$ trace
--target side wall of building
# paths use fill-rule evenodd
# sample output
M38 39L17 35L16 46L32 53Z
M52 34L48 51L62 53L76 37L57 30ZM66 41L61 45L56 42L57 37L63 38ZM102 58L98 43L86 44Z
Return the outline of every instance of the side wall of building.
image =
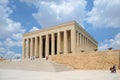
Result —
M76 49L76 53L79 53L85 51L86 52L93 51L98 49L98 44L96 40L91 36L90 35L90 34L83 29L80 25L76 24L75 26L76 40L76 46L75 44Z

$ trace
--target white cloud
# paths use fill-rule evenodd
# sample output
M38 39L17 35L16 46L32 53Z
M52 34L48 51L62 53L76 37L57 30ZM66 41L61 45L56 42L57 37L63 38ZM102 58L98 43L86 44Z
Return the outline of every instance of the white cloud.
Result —
M120 19L120 9L119 11L120 7L120 0L113 0L115 1L111 0L102 0L104 1L99 0L95 0L94 2L94 6L90 12L88 12L88 18L86 19L88 23L90 23L94 25L92 26L99 27L107 27L120 28L120 21L119 23Z
M5 53L6 51L6 49L2 47L0 47L0 53Z
M30 29L30 32L35 31L40 29L36 27L32 27L32 29Z
M37 4L35 3L41 1L39 0L21 0L19 1L24 2L28 4L28 5L35 4ZM42 1L44 0L40 0ZM46 0L46 1L47 1L48 0Z
M21 58L21 54L19 53L15 53L15 52L10 50L10 48L2 47L0 47L0 57L2 57L8 59L12 59Z
M5 58L5 55L9 57L8 53L9 54L15 53L13 54L15 55L16 53L15 52L10 50L11 48L12 47L16 47L14 46L21 47L22 35L23 32L24 34L25 30L21 24L22 23L14 21L10 18L10 14L11 15L13 11L12 10L9 6L9 0L0 0L0 55L4 56ZM14 4L13 6L15 7Z
M22 41L22 33L14 33L16 34L13 33L11 37L13 37L11 38L18 41Z
M0 3L0 5L3 5L9 3L9 1L7 0L1 0Z
M26 2L27 4L31 4L35 6L38 10L38 12L37 13L33 13L33 17L37 20L40 25L42 25L43 28L46 27L52 26L58 24L65 22L72 21L72 20L76 20L77 22L82 24L84 20L86 14L85 9L86 5L86 1L84 0L75 0L77 1L69 0L51 0L53 1L45 0L34 0L36 1L32 0L21 0L22 2Z
M25 31L25 28L24 30L19 22L15 22L8 18L4 19L6 20L1 20L2 22L1 21L0 24L2 23L2 25L1 24L0 26L1 26L0 29L1 30L0 33L0 38L4 38L9 36L13 34L14 33L19 33L17 32L22 33L26 32Z
M0 39L3 38L7 37L11 35L13 33L21 32L21 33L25 32L25 31L22 26L20 22L16 22L9 18L10 14L12 14L13 11L12 11L10 7L8 7L9 1L7 0L1 0L0 3L0 31L1 29L0 34Z
M115 35L114 39L106 40L104 40L104 42L100 44L99 49L100 50L105 50L111 47L114 49L120 49L120 33L119 33Z
M0 42L0 46L2 46L3 45L1 41Z
M11 38L7 38L4 43L4 46L5 44L7 48L8 46L8 48L16 46L21 47L22 45L22 41L21 40L19 41L12 40Z

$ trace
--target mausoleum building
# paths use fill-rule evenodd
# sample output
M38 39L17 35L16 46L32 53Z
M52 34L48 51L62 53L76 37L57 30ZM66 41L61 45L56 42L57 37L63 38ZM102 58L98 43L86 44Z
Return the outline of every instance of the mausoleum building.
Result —
M78 22L73 21L71 22L70 22L58 25L44 29L39 30L23 34L23 38L22 53L22 57L23 59L27 59L34 56L39 58L43 58L49 55L67 54L68 54L72 53L77 54L81 53L81 51L92 51L98 48L98 42L86 31L77 23Z

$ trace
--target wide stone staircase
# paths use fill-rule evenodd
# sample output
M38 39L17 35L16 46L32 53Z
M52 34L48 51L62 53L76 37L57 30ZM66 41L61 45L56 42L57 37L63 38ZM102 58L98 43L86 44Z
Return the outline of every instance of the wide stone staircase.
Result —
M0 62L0 70L1 68L4 69L15 69L26 70L41 71L53 71L51 72L58 71L65 71L72 70L72 68L70 68L70 67L59 64L54 63L50 60L46 60L43 58L40 59L39 57L39 59L31 60L16 61L6 61Z

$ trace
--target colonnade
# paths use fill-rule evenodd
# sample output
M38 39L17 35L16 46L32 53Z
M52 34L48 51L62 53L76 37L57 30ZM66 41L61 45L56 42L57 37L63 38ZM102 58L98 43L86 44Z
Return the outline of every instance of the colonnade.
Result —
M25 58L29 58L35 56L39 58L41 58L39 57L43 58L49 55L64 54L72 52L72 49L74 53L74 51L71 46L72 43L74 46L74 43L70 40L74 39L72 35L71 34L72 31L70 30L65 30L67 31L63 31L49 34L41 35L33 37L23 38L23 51L22 49L23 53L23 57Z
M96 49L97 49L97 44L96 44L88 37L82 33L76 30L76 52L78 52L78 53L84 50L85 51L90 51Z
M23 54L23 58L30 58L34 56L38 57L39 58L43 58L49 55L65 54L68 53L80 53L82 50L87 51L95 49L97 49L97 44L93 43L95 42L93 41L88 37L82 33L76 30L74 30L70 29L72 30L67 30L56 32L45 34L41 34L34 36L24 37L23 40L23 50L22 48Z

